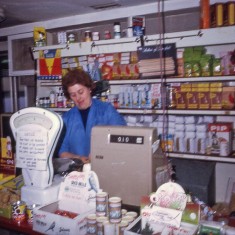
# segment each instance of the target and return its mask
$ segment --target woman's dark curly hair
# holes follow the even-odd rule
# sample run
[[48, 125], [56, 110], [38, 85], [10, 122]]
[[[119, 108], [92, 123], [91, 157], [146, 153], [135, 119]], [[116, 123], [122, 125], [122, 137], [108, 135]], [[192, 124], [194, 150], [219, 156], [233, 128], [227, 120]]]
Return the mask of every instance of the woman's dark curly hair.
[[68, 87], [72, 86], [76, 84], [80, 84], [90, 89], [91, 89], [92, 92], [94, 88], [95, 90], [95, 85], [93, 81], [88, 73], [81, 69], [73, 69], [75, 70], [70, 70], [62, 79], [62, 87], [64, 94], [66, 98], [70, 99], [70, 96], [68, 92]]

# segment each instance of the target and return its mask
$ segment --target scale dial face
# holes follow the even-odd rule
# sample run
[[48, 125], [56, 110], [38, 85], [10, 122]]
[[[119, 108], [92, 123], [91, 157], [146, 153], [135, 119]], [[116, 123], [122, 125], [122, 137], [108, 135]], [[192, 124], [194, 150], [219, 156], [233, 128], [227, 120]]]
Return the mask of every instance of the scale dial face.
[[35, 114], [29, 113], [25, 114], [23, 114], [18, 117], [15, 118], [14, 122], [15, 128], [19, 128], [21, 126], [31, 124], [36, 124], [42, 126], [47, 129], [49, 130], [51, 129], [53, 124], [52, 120], [45, 116], [46, 115], [41, 114], [33, 113]]

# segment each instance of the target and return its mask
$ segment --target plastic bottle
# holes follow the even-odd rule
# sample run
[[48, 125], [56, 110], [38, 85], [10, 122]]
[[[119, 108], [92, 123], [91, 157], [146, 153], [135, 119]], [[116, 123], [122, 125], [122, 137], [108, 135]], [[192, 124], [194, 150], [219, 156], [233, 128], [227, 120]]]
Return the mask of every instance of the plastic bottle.
[[49, 97], [50, 99], [50, 107], [53, 108], [55, 107], [55, 92], [52, 90], [50, 93]]

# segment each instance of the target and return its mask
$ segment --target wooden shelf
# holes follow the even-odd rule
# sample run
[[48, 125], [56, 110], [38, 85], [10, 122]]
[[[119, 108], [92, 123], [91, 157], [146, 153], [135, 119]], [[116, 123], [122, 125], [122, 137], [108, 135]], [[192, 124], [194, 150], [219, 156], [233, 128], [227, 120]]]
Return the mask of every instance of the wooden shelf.
[[[84, 42], [72, 43], [68, 45], [55, 45], [43, 47], [33, 47], [33, 53], [34, 59], [39, 59], [39, 50], [47, 50], [59, 48], [61, 49], [61, 56], [66, 57], [88, 55], [106, 53], [128, 52], [132, 51], [136, 51], [138, 46], [141, 46], [141, 42], [140, 38], [136, 37], [126, 38], [117, 39], [103, 40], [92, 42]], [[235, 26], [230, 26], [228, 27], [213, 28], [202, 30], [193, 30], [181, 32], [168, 33], [164, 34], [164, 43], [176, 43], [176, 48], [181, 48], [195, 46], [209, 46], [225, 44], [234, 44], [235, 32]], [[144, 36], [143, 41], [145, 46], [155, 45], [160, 39], [160, 34], [150, 35]]]

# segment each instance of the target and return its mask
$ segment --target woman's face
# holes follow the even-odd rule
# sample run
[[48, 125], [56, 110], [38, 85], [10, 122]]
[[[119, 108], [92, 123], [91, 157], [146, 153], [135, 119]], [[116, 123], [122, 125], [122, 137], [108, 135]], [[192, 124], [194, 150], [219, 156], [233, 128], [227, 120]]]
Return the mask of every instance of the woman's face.
[[68, 92], [70, 96], [70, 97], [78, 108], [79, 109], [84, 110], [82, 109], [87, 109], [91, 104], [91, 90], [85, 86], [80, 84], [75, 84], [75, 85], [68, 87]]

